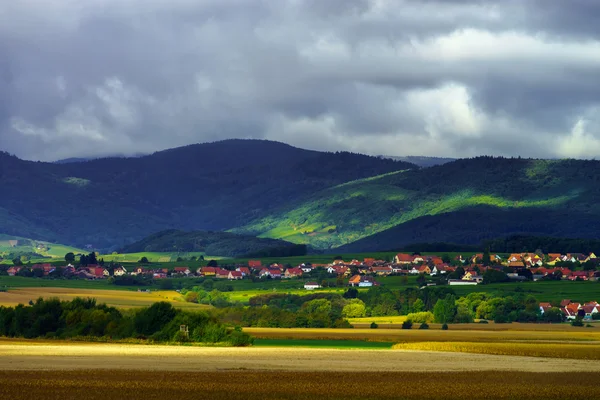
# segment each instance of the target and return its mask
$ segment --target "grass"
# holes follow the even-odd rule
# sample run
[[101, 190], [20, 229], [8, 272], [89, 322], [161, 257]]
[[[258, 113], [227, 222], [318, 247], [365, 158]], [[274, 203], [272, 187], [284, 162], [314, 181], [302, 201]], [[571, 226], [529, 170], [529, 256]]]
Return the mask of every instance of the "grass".
[[492, 284], [488, 285], [462, 286], [452, 286], [452, 288], [458, 296], [464, 296], [473, 292], [486, 292], [503, 297], [520, 293], [531, 294], [539, 301], [550, 302], [554, 304], [558, 304], [564, 299], [570, 299], [574, 301], [585, 302], [592, 300], [596, 300], [600, 291], [600, 282], [554, 281], [539, 281], [537, 282], [513, 283]]
[[380, 324], [402, 324], [408, 318], [405, 316], [385, 316], [381, 317], [373, 317], [355, 318], [351, 318], [347, 320], [353, 325], [360, 324], [369, 324], [373, 322]]
[[560, 358], [588, 360], [600, 360], [600, 344], [584, 344], [562, 343], [501, 343], [454, 342], [420, 342], [418, 343], [405, 343], [393, 345], [393, 349], [400, 350], [411, 350], [432, 351], [457, 352], [497, 355]]
[[303, 339], [256, 339], [253, 346], [260, 347], [298, 347], [321, 348], [331, 348], [346, 349], [350, 348], [365, 349], [391, 349], [394, 343], [392, 342], [374, 342], [358, 340], [325, 340]]
[[235, 370], [215, 372], [173, 372], [114, 370], [97, 371], [73, 370], [67, 371], [28, 371], [18, 372], [18, 379], [12, 371], [0, 371], [0, 397], [15, 400], [38, 398], [51, 399], [86, 399], [90, 400], [137, 399], [165, 399], [194, 400], [199, 398], [261, 400], [323, 399], [327, 400], [350, 399], [421, 399], [438, 400], [487, 399], [491, 400], [508, 399], [563, 399], [584, 400], [600, 398], [600, 390], [595, 372], [572, 374], [566, 380], [564, 372], [540, 373], [515, 373], [510, 371], [425, 373], [411, 372], [343, 372], [253, 371]]

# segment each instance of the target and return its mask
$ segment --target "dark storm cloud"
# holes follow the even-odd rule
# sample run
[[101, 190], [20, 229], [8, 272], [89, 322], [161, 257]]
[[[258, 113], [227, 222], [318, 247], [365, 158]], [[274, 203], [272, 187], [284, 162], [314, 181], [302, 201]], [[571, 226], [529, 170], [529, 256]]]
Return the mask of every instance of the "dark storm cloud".
[[600, 33], [600, 4], [593, 0], [508, 0], [504, 1], [448, 0], [151, 0], [95, 0], [84, 2], [61, 0], [24, 0], [0, 3], [0, 147], [26, 158], [50, 160], [63, 157], [146, 152], [185, 144], [236, 137], [274, 139], [309, 148], [332, 150], [344, 149], [375, 154], [472, 156], [478, 154], [591, 157], [600, 153]]

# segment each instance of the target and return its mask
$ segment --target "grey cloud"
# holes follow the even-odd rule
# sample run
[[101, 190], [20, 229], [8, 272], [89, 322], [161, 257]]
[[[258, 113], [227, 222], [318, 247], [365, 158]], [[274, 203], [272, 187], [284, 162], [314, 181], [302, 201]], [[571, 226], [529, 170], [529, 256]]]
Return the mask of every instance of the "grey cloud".
[[485, 0], [408, 0], [391, 2], [368, 0], [219, 0], [133, 1], [99, 0], [81, 5], [62, 0], [42, 2], [3, 2], [0, 6], [0, 147], [25, 158], [49, 160], [63, 157], [146, 152], [191, 143], [235, 137], [276, 139], [311, 148], [381, 153], [467, 156], [482, 154], [538, 156], [590, 156], [600, 145], [600, 125], [597, 119], [600, 59], [599, 8], [596, 1]]

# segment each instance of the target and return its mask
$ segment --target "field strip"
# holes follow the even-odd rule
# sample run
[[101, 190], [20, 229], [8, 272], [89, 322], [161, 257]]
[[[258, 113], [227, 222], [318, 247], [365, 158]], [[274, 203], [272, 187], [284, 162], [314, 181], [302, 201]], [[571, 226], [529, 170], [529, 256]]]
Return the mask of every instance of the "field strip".
[[494, 400], [524, 399], [533, 400], [583, 400], [600, 399], [600, 387], [597, 383], [597, 373], [591, 371], [572, 375], [566, 380], [563, 372], [531, 373], [504, 371], [438, 372], [431, 374], [419, 372], [366, 372], [361, 370], [352, 372], [294, 371], [245, 371], [241, 370], [177, 372], [173, 371], [103, 370], [77, 370], [66, 371], [0, 371], [0, 398], [15, 400], [43, 399], [130, 400], [149, 400], [162, 399], [195, 400], [200, 399], [223, 400], [239, 399], [248, 400], [324, 400], [377, 400], [382, 399], [475, 400], [479, 399]]
[[62, 344], [38, 343], [31, 345], [18, 341], [0, 341], [0, 370], [44, 370], [103, 369], [173, 371], [262, 370], [295, 371], [424, 371], [503, 371], [548, 372], [557, 371], [568, 372], [600, 371], [600, 361], [579, 360], [459, 353], [417, 351], [345, 350], [338, 349], [288, 348], [223, 348], [176, 346], [66, 343]]

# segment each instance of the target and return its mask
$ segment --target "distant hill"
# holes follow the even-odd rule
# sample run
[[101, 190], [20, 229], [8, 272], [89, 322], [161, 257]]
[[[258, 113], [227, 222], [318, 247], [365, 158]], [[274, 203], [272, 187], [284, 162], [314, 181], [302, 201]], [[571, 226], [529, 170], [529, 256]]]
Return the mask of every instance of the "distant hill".
[[463, 159], [442, 165], [418, 170], [385, 174], [332, 187], [313, 194], [308, 200], [286, 206], [235, 231], [282, 239], [323, 249], [333, 249], [337, 252], [395, 249], [411, 243], [442, 242], [465, 244], [478, 244], [483, 240], [518, 234], [579, 238], [595, 238], [600, 230], [600, 205], [596, 202], [600, 195], [600, 162], [576, 160], [535, 160], [481, 157], [473, 159]]
[[167, 150], [136, 158], [107, 158], [62, 164], [25, 161], [0, 152], [0, 233], [58, 242], [80, 247], [88, 245], [104, 250], [118, 248], [158, 231], [171, 229], [220, 231], [242, 226], [256, 219], [270, 215], [274, 209], [304, 200], [314, 193], [345, 182], [398, 170], [419, 168], [413, 164], [346, 152], [328, 153], [300, 149], [282, 143], [260, 140], [229, 140], [219, 142], [193, 145]]
[[414, 164], [420, 167], [425, 168], [440, 165], [455, 161], [457, 160], [454, 158], [437, 157], [417, 156], [379, 156], [382, 158], [392, 159], [393, 160], [407, 162]]
[[233, 257], [280, 257], [305, 255], [307, 251], [306, 246], [294, 244], [280, 240], [268, 239], [261, 239], [246, 235], [238, 235], [226, 232], [211, 232], [199, 231], [187, 232], [175, 230], [167, 230], [152, 235], [137, 242], [124, 247], [118, 252], [125, 253], [156, 252], [203, 252], [214, 255]]

